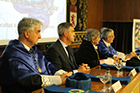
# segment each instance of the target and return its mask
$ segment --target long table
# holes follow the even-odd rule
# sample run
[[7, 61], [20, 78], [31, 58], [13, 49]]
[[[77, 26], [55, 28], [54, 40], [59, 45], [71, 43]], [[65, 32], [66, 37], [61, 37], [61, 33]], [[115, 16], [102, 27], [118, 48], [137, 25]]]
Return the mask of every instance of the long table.
[[[140, 86], [139, 81], [140, 83], [140, 74], [139, 73], [133, 77], [131, 77], [131, 82], [127, 85], [122, 85], [122, 88], [118, 91], [115, 93], [130, 93], [125, 91], [126, 90], [132, 91], [131, 90], [133, 91], [138, 91], [136, 90], [134, 89], [140, 89], [139, 84]], [[94, 91], [100, 92], [100, 91], [103, 87], [103, 83], [94, 81], [92, 81], [91, 84], [91, 90]], [[98, 75], [102, 72], [106, 71], [106, 69], [101, 69], [100, 66], [95, 66], [97, 67], [92, 68], [90, 74], [97, 75]], [[117, 77], [116, 72], [117, 74], [117, 70], [110, 70], [110, 72], [113, 77]], [[127, 71], [123, 71], [123, 76], [125, 76], [123, 77], [128, 76], [129, 72]], [[33, 93], [38, 93], [43, 90], [43, 88], [32, 92]], [[61, 87], [65, 87], [65, 85], [58, 85]], [[136, 86], [136, 83], [138, 87], [135, 87], [134, 87], [134, 83], [135, 85]], [[136, 92], [134, 92], [132, 92], [134, 93]], [[113, 93], [113, 90], [112, 91]], [[137, 92], [138, 93], [140, 92]]]

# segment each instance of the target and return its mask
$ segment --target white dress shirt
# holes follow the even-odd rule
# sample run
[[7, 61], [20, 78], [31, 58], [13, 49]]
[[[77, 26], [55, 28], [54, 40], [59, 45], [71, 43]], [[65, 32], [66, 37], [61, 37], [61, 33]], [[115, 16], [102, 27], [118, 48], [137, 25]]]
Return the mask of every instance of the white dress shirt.
[[[117, 56], [121, 58], [121, 59], [125, 61], [129, 60], [130, 59], [125, 60], [126, 55], [122, 52], [117, 51], [117, 55], [113, 55], [114, 57]], [[110, 44], [103, 40], [103, 41], [108, 48], [110, 45]]]

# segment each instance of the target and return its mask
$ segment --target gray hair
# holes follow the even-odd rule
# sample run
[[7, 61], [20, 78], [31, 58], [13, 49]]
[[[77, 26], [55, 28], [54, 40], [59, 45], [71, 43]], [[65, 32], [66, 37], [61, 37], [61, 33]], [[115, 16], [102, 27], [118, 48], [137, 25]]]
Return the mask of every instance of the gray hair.
[[28, 30], [29, 31], [34, 31], [35, 28], [40, 25], [42, 25], [44, 24], [40, 21], [36, 19], [32, 18], [23, 18], [18, 24], [18, 32], [19, 36], [24, 35], [24, 31]]
[[100, 37], [100, 32], [96, 29], [88, 29], [86, 35], [85, 34], [85, 39], [91, 42], [93, 38], [94, 39], [96, 39], [99, 35]]
[[102, 39], [106, 40], [108, 36], [111, 36], [111, 32], [114, 32], [113, 29], [108, 28], [106, 29], [102, 32]]
[[58, 26], [58, 29], [57, 27], [59, 37], [63, 36], [64, 32], [69, 32], [70, 31], [69, 27], [72, 26], [73, 28], [73, 25], [72, 24], [67, 22], [62, 22], [64, 23], [60, 23]]
[[106, 28], [107, 30], [107, 27], [102, 27], [100, 30], [101, 35], [102, 33]]

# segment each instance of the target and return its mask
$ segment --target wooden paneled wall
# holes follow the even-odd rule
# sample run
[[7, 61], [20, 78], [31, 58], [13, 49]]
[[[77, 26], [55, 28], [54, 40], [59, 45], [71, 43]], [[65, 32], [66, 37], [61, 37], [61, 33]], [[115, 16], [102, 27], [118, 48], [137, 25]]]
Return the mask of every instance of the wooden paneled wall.
[[103, 5], [103, 21], [114, 22], [132, 22], [134, 18], [137, 19], [139, 19], [140, 17], [140, 0], [104, 0]]
[[94, 28], [100, 30], [100, 29], [103, 25], [101, 24], [104, 22], [133, 22], [133, 19], [140, 19], [140, 1], [138, 0], [88, 0], [88, 13], [87, 28]]
[[88, 15], [87, 26], [88, 30], [90, 28], [92, 28], [100, 30], [101, 26], [102, 28], [103, 16], [103, 0], [88, 0]]

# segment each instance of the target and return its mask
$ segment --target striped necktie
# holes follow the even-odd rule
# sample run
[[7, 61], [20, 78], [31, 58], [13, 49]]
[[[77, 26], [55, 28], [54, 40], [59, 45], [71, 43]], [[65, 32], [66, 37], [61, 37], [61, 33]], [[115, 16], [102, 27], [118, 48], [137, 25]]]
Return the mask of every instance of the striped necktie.
[[32, 47], [29, 51], [32, 55], [37, 65], [38, 70], [41, 74], [42, 71], [40, 67], [39, 66], [38, 61], [37, 63], [37, 58], [35, 56], [35, 52]]

